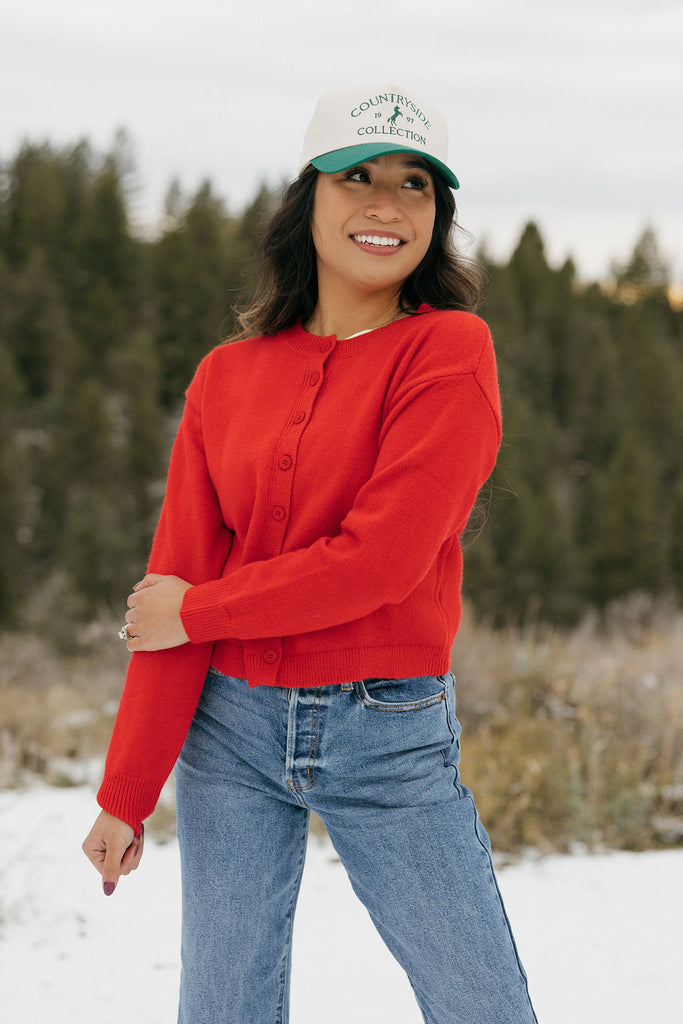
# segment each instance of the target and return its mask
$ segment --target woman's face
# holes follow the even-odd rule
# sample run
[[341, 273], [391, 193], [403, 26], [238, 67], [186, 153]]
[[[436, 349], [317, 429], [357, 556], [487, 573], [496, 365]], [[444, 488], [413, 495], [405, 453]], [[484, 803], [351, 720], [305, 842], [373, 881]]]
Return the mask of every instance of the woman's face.
[[317, 255], [319, 295], [324, 298], [326, 288], [350, 288], [364, 294], [382, 292], [398, 295], [402, 284], [424, 258], [431, 241], [435, 215], [435, 195], [432, 175], [425, 161], [411, 153], [394, 153], [365, 162], [349, 170], [333, 174], [320, 173], [317, 180], [312, 225], [312, 236]]

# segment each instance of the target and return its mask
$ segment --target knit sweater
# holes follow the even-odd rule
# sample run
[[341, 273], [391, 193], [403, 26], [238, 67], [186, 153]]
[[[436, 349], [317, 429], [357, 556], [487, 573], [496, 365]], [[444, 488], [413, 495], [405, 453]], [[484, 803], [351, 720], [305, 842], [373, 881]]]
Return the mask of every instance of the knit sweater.
[[423, 304], [417, 314], [353, 338], [312, 336], [300, 324], [277, 334], [219, 346], [202, 361], [187, 392], [185, 409], [171, 456], [166, 495], [149, 562], [149, 572], [176, 575], [192, 584], [183, 598], [181, 617], [190, 642], [168, 651], [133, 653], [98, 798], [102, 807], [136, 827], [153, 808], [183, 744], [210, 664], [225, 674], [247, 679], [249, 685], [316, 686], [372, 677], [398, 678], [447, 672], [461, 613], [462, 554], [459, 541], [479, 489], [493, 468], [500, 440], [500, 408], [494, 353], [486, 323], [470, 313], [434, 310]]

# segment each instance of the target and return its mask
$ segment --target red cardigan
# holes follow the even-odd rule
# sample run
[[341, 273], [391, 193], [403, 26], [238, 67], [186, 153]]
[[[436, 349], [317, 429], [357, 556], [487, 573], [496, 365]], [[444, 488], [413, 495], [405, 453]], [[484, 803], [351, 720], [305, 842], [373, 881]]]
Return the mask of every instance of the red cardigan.
[[180, 615], [191, 642], [169, 651], [133, 654], [98, 797], [102, 807], [135, 827], [152, 811], [188, 732], [209, 663], [225, 674], [246, 678], [250, 685], [312, 686], [372, 677], [398, 678], [447, 672], [461, 612], [462, 555], [459, 541], [478, 491], [492, 470], [500, 441], [500, 407], [494, 353], [487, 325], [473, 314], [434, 310], [424, 304], [416, 315], [350, 339], [310, 335], [299, 325], [275, 335], [219, 346], [203, 360], [187, 392], [186, 407], [172, 453], [165, 500], [150, 559], [148, 571], [176, 575], [194, 584], [185, 595]]

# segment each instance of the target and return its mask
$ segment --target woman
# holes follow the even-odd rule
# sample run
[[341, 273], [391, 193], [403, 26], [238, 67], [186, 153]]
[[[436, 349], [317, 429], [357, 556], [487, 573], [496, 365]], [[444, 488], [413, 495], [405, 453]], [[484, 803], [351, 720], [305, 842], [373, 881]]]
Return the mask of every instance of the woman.
[[183, 962], [179, 1020], [185, 1024], [262, 1024], [287, 1021], [292, 921], [303, 863], [310, 810], [320, 815], [356, 890], [390, 949], [407, 971], [426, 1021], [437, 1024], [535, 1021], [526, 984], [494, 876], [488, 839], [458, 772], [459, 734], [449, 654], [459, 621], [462, 560], [459, 539], [479, 489], [492, 470], [500, 441], [500, 413], [494, 356], [488, 329], [471, 311], [478, 294], [478, 276], [450, 248], [456, 178], [448, 166], [446, 123], [432, 107], [395, 86], [334, 92], [320, 99], [305, 139], [301, 170], [264, 236], [265, 271], [260, 293], [243, 320], [245, 338], [210, 352], [194, 376], [171, 459], [167, 493], [146, 577], [132, 589], [122, 635], [133, 655], [98, 798], [103, 810], [83, 846], [109, 893], [140, 860], [143, 824], [176, 760], [177, 815], [183, 879]]

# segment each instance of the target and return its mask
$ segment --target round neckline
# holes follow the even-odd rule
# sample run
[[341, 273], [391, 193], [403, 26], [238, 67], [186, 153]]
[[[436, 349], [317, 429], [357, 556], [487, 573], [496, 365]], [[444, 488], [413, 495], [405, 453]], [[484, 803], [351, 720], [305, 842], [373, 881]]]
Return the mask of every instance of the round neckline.
[[297, 323], [301, 330], [306, 336], [316, 340], [333, 340], [337, 343], [341, 343], [354, 340], [358, 337], [377, 332], [394, 326], [401, 323], [406, 320], [411, 319], [420, 314], [432, 311], [432, 307], [425, 303], [421, 303], [414, 313], [410, 313], [402, 316], [397, 316], [385, 323], [375, 327], [367, 328], [345, 337], [340, 337], [336, 334], [322, 335], [308, 331], [301, 320]]
[[317, 335], [306, 331], [301, 320], [279, 333], [282, 340], [289, 348], [304, 358], [323, 355], [326, 359], [332, 351], [339, 357], [353, 354], [360, 348], [371, 343], [371, 339], [385, 331], [395, 329], [408, 320], [414, 320], [419, 316], [436, 311], [428, 303], [422, 303], [414, 314], [391, 322], [381, 327], [369, 329], [367, 332], [343, 339], [338, 338], [336, 334], [328, 335]]

